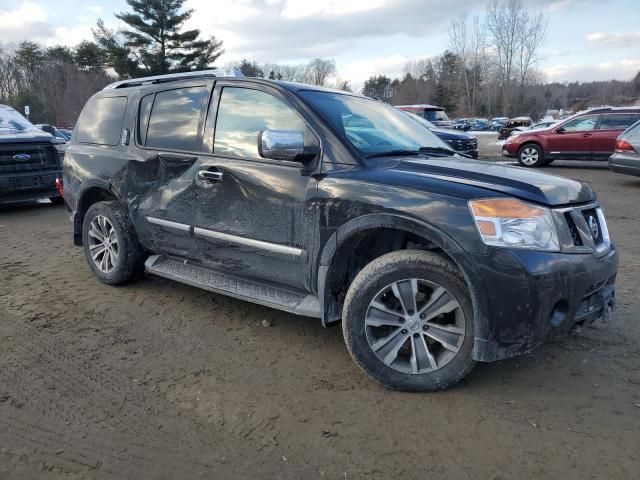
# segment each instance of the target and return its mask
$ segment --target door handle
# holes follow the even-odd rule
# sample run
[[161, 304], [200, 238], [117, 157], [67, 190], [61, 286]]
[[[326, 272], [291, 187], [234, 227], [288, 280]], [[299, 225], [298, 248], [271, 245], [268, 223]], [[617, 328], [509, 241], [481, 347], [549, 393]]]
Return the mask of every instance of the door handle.
[[197, 178], [203, 180], [205, 180], [211, 182], [218, 182], [222, 180], [223, 178], [223, 174], [222, 172], [203, 170], [201, 170], [197, 172]]
[[582, 137], [590, 137], [594, 134], [590, 133], [586, 133], [582, 134]]

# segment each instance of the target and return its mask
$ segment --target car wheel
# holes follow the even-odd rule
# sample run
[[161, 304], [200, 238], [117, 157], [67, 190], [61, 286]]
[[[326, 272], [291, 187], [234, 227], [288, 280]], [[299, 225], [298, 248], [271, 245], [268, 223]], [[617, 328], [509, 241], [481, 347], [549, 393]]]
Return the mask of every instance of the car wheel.
[[473, 307], [465, 281], [453, 263], [438, 254], [416, 250], [406, 250], [386, 254], [367, 265], [354, 279], [345, 298], [343, 313], [343, 333], [349, 353], [364, 372], [387, 388], [408, 391], [433, 391], [447, 388], [463, 379], [473, 369], [474, 322]]
[[542, 149], [538, 145], [534, 144], [525, 144], [518, 152], [517, 156], [518, 162], [522, 165], [526, 167], [539, 167], [544, 165], [544, 155]]
[[111, 285], [119, 285], [132, 280], [138, 276], [144, 269], [144, 251], [138, 240], [137, 236], [126, 211], [115, 201], [97, 202], [90, 207], [85, 216], [83, 224], [83, 245], [86, 259], [94, 274], [104, 283]]

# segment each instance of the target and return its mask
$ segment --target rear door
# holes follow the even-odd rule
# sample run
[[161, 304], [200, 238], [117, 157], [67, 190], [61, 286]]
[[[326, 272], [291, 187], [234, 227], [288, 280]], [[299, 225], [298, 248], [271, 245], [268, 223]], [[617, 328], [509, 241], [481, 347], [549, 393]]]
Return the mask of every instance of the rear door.
[[302, 164], [290, 161], [281, 161], [262, 158], [258, 150], [258, 139], [260, 132], [266, 129], [304, 132], [305, 136], [314, 134], [286, 96], [276, 89], [263, 85], [219, 81], [214, 91], [207, 126], [205, 142], [210, 142], [211, 154], [201, 162], [196, 182], [195, 223], [194, 234], [203, 262], [215, 268], [246, 277], [261, 279], [279, 284], [302, 288], [308, 285], [308, 263], [315, 236], [315, 209], [313, 203], [317, 180], [302, 173]]
[[570, 120], [563, 124], [553, 131], [545, 135], [547, 142], [547, 153], [556, 157], [591, 157], [594, 132], [599, 119], [599, 115], [595, 114], [593, 115], [586, 115]]
[[607, 158], [614, 153], [616, 140], [621, 133], [638, 120], [638, 115], [633, 113], [604, 113], [597, 128], [593, 134], [593, 153], [594, 157], [598, 157]]

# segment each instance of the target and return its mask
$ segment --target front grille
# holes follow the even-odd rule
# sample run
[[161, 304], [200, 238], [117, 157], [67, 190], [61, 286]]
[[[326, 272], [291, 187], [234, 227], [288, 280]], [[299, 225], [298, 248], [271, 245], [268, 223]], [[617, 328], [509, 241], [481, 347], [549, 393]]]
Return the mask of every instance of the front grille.
[[0, 144], [0, 174], [7, 173], [17, 173], [44, 170], [58, 168], [60, 164], [58, 152], [52, 144]]
[[577, 253], [594, 252], [600, 255], [607, 253], [610, 249], [611, 244], [607, 224], [601, 207], [596, 204], [585, 206], [562, 209], [558, 209], [553, 211], [556, 218], [556, 223], [559, 227], [560, 238], [563, 246], [563, 251], [570, 253], [572, 252]]
[[476, 139], [454, 139], [445, 141], [455, 150], [458, 151], [466, 151], [473, 150], [477, 149], [478, 143]]

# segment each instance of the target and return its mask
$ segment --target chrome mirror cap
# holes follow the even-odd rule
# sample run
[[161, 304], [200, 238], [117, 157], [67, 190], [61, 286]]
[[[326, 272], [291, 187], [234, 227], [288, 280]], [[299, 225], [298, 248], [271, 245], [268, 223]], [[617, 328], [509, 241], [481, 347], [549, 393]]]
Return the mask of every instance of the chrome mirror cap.
[[270, 159], [295, 161], [301, 159], [305, 152], [304, 147], [304, 133], [296, 131], [274, 130], [263, 130], [258, 137], [258, 149], [261, 157]]

